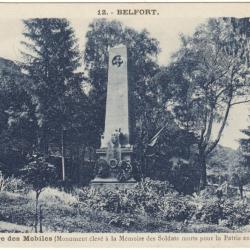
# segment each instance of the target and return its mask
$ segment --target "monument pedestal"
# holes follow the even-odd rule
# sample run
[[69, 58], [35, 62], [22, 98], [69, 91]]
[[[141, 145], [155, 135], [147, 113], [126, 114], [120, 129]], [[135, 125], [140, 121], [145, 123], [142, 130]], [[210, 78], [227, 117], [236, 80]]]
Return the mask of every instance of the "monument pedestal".
[[[127, 182], [120, 182], [118, 179], [110, 177], [111, 178], [106, 178], [94, 177], [96, 178], [92, 180], [91, 183], [92, 186], [105, 186], [106, 184], [114, 186], [121, 186], [119, 185], [127, 186], [133, 184], [137, 183], [135, 182], [137, 181], [133, 178], [132, 178], [128, 180], [125, 181]], [[129, 185], [126, 185], [127, 184]]]
[[[121, 160], [130, 161], [130, 162], [132, 161], [133, 147], [131, 146], [127, 146], [129, 147], [121, 147]], [[98, 156], [99, 159], [105, 159], [106, 161], [106, 157], [108, 149], [107, 147], [105, 148], [101, 148], [96, 150], [96, 152]]]
[[[91, 182], [91, 185], [95, 185], [102, 186], [106, 184], [130, 184], [136, 183], [136, 181], [133, 177], [123, 182], [122, 182], [116, 178], [116, 176], [118, 169], [112, 169], [111, 172], [110, 177], [104, 178], [96, 176]], [[123, 161], [132, 162], [133, 148], [134, 147], [131, 146], [127, 147], [122, 147], [121, 150], [121, 160]], [[102, 149], [97, 149], [96, 152], [98, 156], [98, 159], [107, 160], [107, 156], [108, 148], [100, 148]]]

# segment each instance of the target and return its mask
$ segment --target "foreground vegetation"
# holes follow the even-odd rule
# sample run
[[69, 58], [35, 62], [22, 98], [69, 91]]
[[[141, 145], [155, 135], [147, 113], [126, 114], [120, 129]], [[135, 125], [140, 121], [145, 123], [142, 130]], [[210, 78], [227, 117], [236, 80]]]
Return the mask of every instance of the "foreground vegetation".
[[[250, 213], [250, 207], [247, 199], [241, 200], [237, 194], [229, 197], [225, 195], [219, 198], [214, 188], [208, 188], [198, 194], [194, 194], [191, 196], [183, 196], [174, 191], [167, 182], [153, 181], [147, 178], [145, 181], [138, 183], [133, 186], [120, 185], [116, 187], [112, 186], [99, 189], [94, 187], [75, 188], [68, 192], [53, 188], [47, 188], [42, 192], [39, 203], [42, 211], [42, 224], [41, 228], [43, 232], [221, 232], [244, 231], [248, 228], [243, 226], [249, 225]], [[4, 187], [0, 193], [0, 232], [34, 232], [35, 214], [35, 192], [27, 187], [22, 181], [9, 178]]]

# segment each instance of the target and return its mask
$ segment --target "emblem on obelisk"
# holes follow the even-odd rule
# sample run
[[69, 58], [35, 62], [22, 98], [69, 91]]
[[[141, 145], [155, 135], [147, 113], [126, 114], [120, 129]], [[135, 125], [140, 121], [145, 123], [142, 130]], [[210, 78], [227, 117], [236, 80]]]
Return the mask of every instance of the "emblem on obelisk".
[[119, 67], [123, 64], [123, 60], [121, 56], [122, 55], [117, 55], [113, 57], [112, 61], [112, 65], [117, 65], [115, 66]]

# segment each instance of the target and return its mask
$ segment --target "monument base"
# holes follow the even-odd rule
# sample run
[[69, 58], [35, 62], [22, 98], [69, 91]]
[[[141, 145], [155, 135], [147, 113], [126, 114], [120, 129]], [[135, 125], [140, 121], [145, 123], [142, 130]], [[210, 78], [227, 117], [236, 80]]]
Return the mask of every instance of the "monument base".
[[97, 184], [102, 184], [117, 183], [121, 184], [122, 183], [136, 183], [136, 180], [134, 178], [130, 178], [130, 179], [123, 182], [121, 182], [115, 178], [111, 177], [109, 178], [105, 178], [97, 177], [90, 182], [90, 183], [94, 185]]
[[[131, 146], [123, 147], [121, 147], [121, 159], [123, 160], [127, 160], [131, 161], [132, 159], [133, 150], [133, 146], [129, 145]], [[107, 149], [108, 151], [107, 147], [102, 148], [98, 149], [96, 151], [97, 154], [99, 159], [106, 159], [107, 153]]]
[[[95, 185], [93, 186], [115, 185], [119, 186], [117, 185], [131, 184], [136, 183], [136, 181], [131, 175], [131, 178], [127, 179], [126, 179], [122, 181], [117, 178], [117, 171], [119, 171], [118, 166], [113, 168], [111, 167], [110, 166], [110, 165], [109, 162], [106, 163], [109, 164], [110, 177], [103, 178], [98, 176], [96, 176], [90, 183], [91, 186]], [[130, 144], [129, 146], [120, 148], [121, 156], [121, 160], [126, 162], [126, 161], [130, 163], [128, 164], [131, 164], [133, 151], [133, 148]], [[100, 159], [106, 161], [107, 161], [107, 153], [108, 149], [106, 146], [105, 148], [101, 148], [96, 150], [97, 156], [98, 154], [98, 159]]]
[[124, 182], [120, 182], [115, 178], [112, 177], [108, 178], [103, 178], [97, 177], [90, 182], [90, 186], [97, 187], [116, 187], [125, 187], [123, 188], [132, 187], [135, 183], [136, 185], [136, 180], [133, 178], [130, 179]]

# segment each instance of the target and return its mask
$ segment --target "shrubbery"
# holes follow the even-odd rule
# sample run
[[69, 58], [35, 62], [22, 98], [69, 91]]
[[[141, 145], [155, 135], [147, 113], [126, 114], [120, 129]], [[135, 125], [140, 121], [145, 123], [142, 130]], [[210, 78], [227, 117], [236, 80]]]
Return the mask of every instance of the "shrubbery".
[[18, 224], [31, 226], [34, 222], [34, 205], [30, 202], [29, 198], [24, 198], [22, 195], [3, 191], [4, 192], [0, 192], [0, 202], [1, 206], [0, 213], [0, 220], [4, 221]]
[[233, 197], [228, 197], [224, 196], [221, 198], [219, 198], [215, 195], [211, 195], [209, 199], [206, 195], [205, 197], [200, 197], [199, 202], [197, 202], [197, 207], [195, 215], [195, 219], [209, 224], [214, 224], [226, 226], [230, 228], [234, 228], [245, 225], [249, 224], [250, 218], [250, 212], [249, 205], [247, 204], [237, 196]]
[[175, 194], [175, 192], [170, 186], [167, 182], [154, 181], [147, 179], [143, 182], [137, 183], [130, 187], [127, 186], [102, 188], [98, 189], [99, 188], [91, 187], [85, 188], [78, 192], [80, 202], [82, 202], [91, 208], [98, 210], [105, 210], [110, 212], [119, 213], [135, 213], [139, 211], [152, 214], [160, 211], [160, 205], [162, 202], [162, 198], [167, 194]]
[[[72, 191], [67, 193], [54, 188], [46, 188], [42, 194], [40, 203], [42, 207], [43, 217], [43, 225], [46, 231], [75, 232], [122, 232], [126, 231], [135, 232], [215, 232], [229, 232], [236, 229], [241, 226], [249, 224], [250, 214], [249, 205], [236, 196], [231, 198], [225, 196], [218, 198], [215, 191], [209, 187], [198, 195], [188, 196], [184, 196], [177, 193], [168, 182], [155, 181], [148, 179], [132, 185], [124, 184], [118, 186], [100, 187], [93, 187], [76, 188]], [[13, 192], [12, 189], [0, 192], [0, 220], [8, 222], [20, 224], [33, 227], [35, 217], [33, 196], [35, 195], [34, 191], [28, 194]]]
[[225, 201], [223, 205], [223, 215], [225, 219], [225, 225], [231, 228], [232, 228], [249, 224], [250, 218], [250, 211], [249, 206], [242, 201], [243, 200], [238, 201], [232, 200], [227, 200], [229, 201]]
[[244, 225], [249, 223], [250, 214], [249, 207], [240, 200], [236, 201], [236, 196], [230, 199], [226, 197], [222, 199], [218, 198], [215, 191], [209, 187], [199, 195], [193, 196], [182, 196], [175, 191], [168, 182], [163, 182], [146, 179], [145, 181], [136, 184], [132, 187], [121, 186], [116, 188], [112, 187], [108, 188], [85, 188], [77, 192], [80, 201], [84, 206], [97, 211], [106, 211], [113, 214], [110, 218], [110, 224], [125, 227], [134, 223], [142, 216], [153, 216], [155, 220], [159, 219], [163, 221], [183, 222], [184, 223], [202, 223], [219, 225], [233, 228]]
[[223, 215], [222, 208], [220, 202], [217, 198], [213, 197], [212, 198], [204, 200], [204, 201], [201, 207], [196, 212], [196, 219], [209, 224], [219, 224], [219, 220], [221, 219]]
[[168, 195], [163, 198], [163, 202], [159, 204], [162, 212], [161, 214], [163, 219], [167, 220], [184, 221], [191, 219], [193, 215], [194, 215], [196, 210], [196, 206], [190, 202], [190, 197], [186, 197], [177, 195]]
[[115, 225], [126, 225], [131, 224], [135, 221], [134, 217], [143, 216], [154, 216], [155, 219], [159, 218], [160, 220], [171, 221], [184, 221], [190, 219], [195, 212], [196, 208], [193, 203], [189, 201], [191, 197], [180, 196], [171, 186], [168, 182], [163, 182], [147, 179], [141, 183], [137, 183], [133, 186], [128, 188], [127, 186], [112, 188], [85, 188], [76, 192], [79, 197], [79, 201], [83, 203], [85, 207], [99, 211], [106, 211], [117, 215], [111, 217], [110, 222]]
[[10, 177], [6, 177], [2, 175], [1, 170], [0, 173], [0, 191], [4, 191], [16, 193], [28, 193], [31, 189], [23, 180], [16, 178], [12, 176]]

